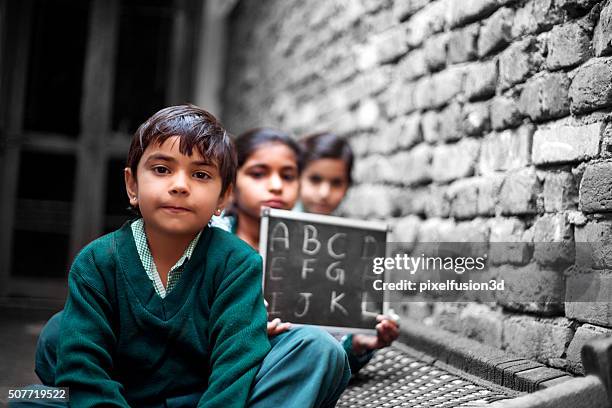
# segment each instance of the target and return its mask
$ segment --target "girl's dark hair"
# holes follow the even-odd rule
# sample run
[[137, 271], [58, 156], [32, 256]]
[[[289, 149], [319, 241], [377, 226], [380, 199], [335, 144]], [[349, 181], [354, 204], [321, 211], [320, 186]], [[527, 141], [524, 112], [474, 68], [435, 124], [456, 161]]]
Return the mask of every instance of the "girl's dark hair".
[[238, 168], [242, 167], [251, 155], [259, 148], [263, 145], [273, 143], [280, 143], [288, 147], [295, 153], [297, 162], [298, 173], [301, 173], [302, 167], [302, 152], [300, 147], [296, 141], [288, 134], [279, 130], [270, 128], [256, 128], [247, 131], [239, 135], [235, 141], [235, 146], [237, 157], [237, 162]]
[[330, 132], [320, 132], [303, 137], [299, 142], [303, 152], [303, 164], [306, 168], [310, 162], [321, 159], [338, 159], [343, 160], [346, 164], [346, 170], [349, 184], [353, 183], [351, 175], [354, 159], [354, 154], [347, 140]]

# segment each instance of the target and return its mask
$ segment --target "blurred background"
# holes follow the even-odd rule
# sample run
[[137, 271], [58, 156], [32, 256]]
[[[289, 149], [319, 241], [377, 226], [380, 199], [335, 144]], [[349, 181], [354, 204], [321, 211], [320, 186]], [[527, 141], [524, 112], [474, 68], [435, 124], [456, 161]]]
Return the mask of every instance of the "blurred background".
[[220, 108], [217, 96], [224, 53], [222, 41], [225, 29], [222, 16], [232, 8], [232, 2], [205, 2], [198, 0], [44, 0], [5, 1], [1, 1], [2, 65], [0, 162], [2, 167], [0, 215], [0, 297], [14, 302], [25, 298], [29, 301], [63, 300], [65, 293], [65, 276], [72, 257], [87, 242], [120, 226], [127, 218], [122, 172], [131, 136], [140, 123], [160, 108], [173, 104], [188, 102], [199, 104], [218, 115]]

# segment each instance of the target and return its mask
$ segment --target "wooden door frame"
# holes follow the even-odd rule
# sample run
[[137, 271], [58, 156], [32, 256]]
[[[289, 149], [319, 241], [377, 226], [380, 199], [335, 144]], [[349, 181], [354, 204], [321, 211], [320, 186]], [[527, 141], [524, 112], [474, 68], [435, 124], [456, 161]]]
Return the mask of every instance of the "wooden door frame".
[[[70, 259], [85, 245], [103, 232], [107, 161], [111, 158], [126, 156], [129, 139], [112, 131], [112, 109], [116, 59], [118, 48], [121, 0], [91, 0], [84, 71], [80, 118], [81, 130], [77, 140], [44, 133], [24, 132], [23, 128], [31, 29], [30, 21], [33, 15], [34, 0], [22, 0], [18, 2], [0, 0], [0, 166], [2, 173], [0, 177], [0, 295], [0, 300], [10, 294], [37, 298], [54, 297], [65, 298], [66, 278], [26, 278], [11, 276], [12, 256], [14, 249], [14, 217], [16, 208], [20, 153], [23, 149], [47, 152], [75, 153], [76, 168], [69, 252], [66, 256]], [[174, 16], [171, 34], [170, 67], [166, 104], [190, 102], [195, 94], [194, 86], [198, 60], [194, 56], [199, 47], [203, 0], [173, 0]], [[12, 15], [18, 13], [18, 20]]]
[[[20, 2], [14, 2], [9, 6], [8, 1], [3, 4], [4, 31], [1, 58], [5, 61], [11, 61], [11, 67], [5, 62], [2, 66], [2, 77], [0, 99], [9, 103], [1, 103], [3, 120], [2, 125], [2, 146], [0, 146], [0, 167], [2, 171], [0, 178], [0, 191], [2, 195], [0, 202], [0, 296], [5, 296], [10, 288], [13, 247], [13, 232], [15, 208], [17, 196], [18, 178], [23, 120], [25, 105], [25, 94], [30, 46], [30, 31], [33, 4], [33, 0], [24, 0]], [[8, 18], [9, 11], [16, 14], [15, 18]], [[8, 9], [15, 6], [14, 10]]]

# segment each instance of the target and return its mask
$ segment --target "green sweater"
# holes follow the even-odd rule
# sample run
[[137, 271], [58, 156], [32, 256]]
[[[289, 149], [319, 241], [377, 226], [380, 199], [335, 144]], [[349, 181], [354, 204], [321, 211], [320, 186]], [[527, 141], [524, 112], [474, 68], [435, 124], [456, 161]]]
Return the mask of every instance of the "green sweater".
[[266, 330], [267, 318], [261, 292], [261, 257], [246, 244], [231, 234], [216, 228], [206, 227], [176, 286], [164, 299], [157, 295], [140, 261], [130, 227], [127, 223], [120, 229], [96, 240], [83, 249], [75, 260], [69, 274], [69, 293], [60, 329], [56, 385], [70, 388], [71, 405], [77, 407], [104, 406], [145, 406], [175, 396], [204, 392], [198, 407], [244, 407], [259, 367], [270, 348]]

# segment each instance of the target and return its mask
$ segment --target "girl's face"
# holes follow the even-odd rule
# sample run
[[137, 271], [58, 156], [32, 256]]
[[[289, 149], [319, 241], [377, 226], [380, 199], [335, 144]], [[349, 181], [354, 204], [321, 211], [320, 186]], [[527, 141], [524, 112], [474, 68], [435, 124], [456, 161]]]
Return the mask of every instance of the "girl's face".
[[293, 208], [298, 198], [299, 190], [299, 182], [297, 160], [295, 153], [287, 145], [273, 142], [262, 145], [251, 154], [242, 166], [238, 169], [234, 197], [235, 203], [238, 210], [254, 218], [260, 218], [260, 210], [262, 206], [288, 210]]
[[306, 212], [329, 215], [337, 208], [347, 192], [349, 185], [349, 181], [345, 162], [341, 159], [330, 159], [327, 158], [311, 161], [304, 170], [301, 177], [301, 189], [300, 198]]

